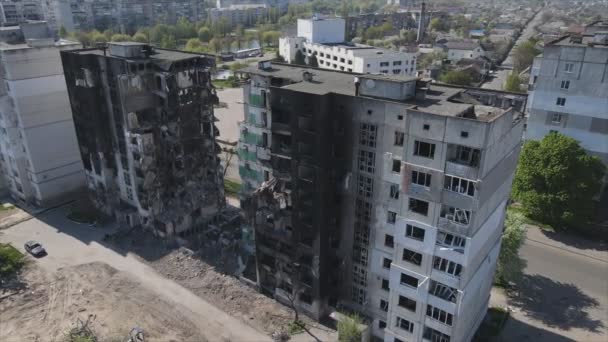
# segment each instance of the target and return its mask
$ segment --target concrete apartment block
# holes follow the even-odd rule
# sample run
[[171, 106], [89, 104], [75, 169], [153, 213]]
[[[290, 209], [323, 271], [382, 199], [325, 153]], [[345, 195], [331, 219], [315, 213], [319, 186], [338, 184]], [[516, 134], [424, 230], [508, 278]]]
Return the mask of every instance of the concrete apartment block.
[[239, 146], [242, 187], [242, 202], [247, 218], [246, 236], [254, 237], [259, 287], [262, 291], [282, 301], [294, 300], [303, 311], [319, 319], [342, 306], [367, 316], [373, 337], [387, 341], [469, 341], [479, 325], [486, 310], [498, 254], [507, 201], [520, 148], [526, 97], [482, 89], [468, 89], [434, 84], [411, 77], [375, 75], [355, 75], [262, 61], [258, 66], [241, 70], [251, 79], [244, 89], [246, 102]]
[[563, 37], [546, 44], [542, 55], [535, 59], [530, 76], [529, 93], [530, 99], [528, 105], [529, 116], [526, 133], [526, 139], [539, 140], [552, 131], [560, 132], [577, 140], [589, 153], [598, 156], [608, 166], [608, 21], [599, 21], [588, 25], [582, 35]]
[[84, 186], [84, 172], [78, 149], [70, 105], [59, 52], [80, 48], [80, 44], [64, 40], [53, 41], [45, 22], [22, 24], [21, 28], [11, 31], [10, 41], [0, 42], [0, 65], [2, 69], [0, 87], [0, 164], [8, 187], [14, 199], [28, 204], [46, 207], [55, 205], [64, 201]]
[[195, 227], [210, 222], [224, 205], [223, 178], [219, 157], [220, 149], [215, 140], [219, 133], [214, 124], [213, 106], [218, 100], [210, 81], [210, 68], [214, 66], [214, 59], [198, 54], [153, 48], [145, 43], [109, 43], [108, 48], [75, 50], [61, 53], [80, 150], [84, 165], [90, 196], [99, 209], [128, 226], [142, 226], [161, 236], [183, 235]]

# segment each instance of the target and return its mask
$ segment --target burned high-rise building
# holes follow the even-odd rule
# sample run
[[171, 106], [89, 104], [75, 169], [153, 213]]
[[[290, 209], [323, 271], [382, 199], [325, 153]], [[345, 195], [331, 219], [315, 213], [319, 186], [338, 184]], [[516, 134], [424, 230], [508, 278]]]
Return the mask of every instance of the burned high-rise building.
[[245, 112], [239, 145], [242, 202], [247, 214], [246, 236], [254, 236], [258, 281], [261, 290], [288, 304], [294, 303], [303, 311], [316, 318], [322, 317], [343, 306], [362, 314], [371, 325], [371, 335], [385, 341], [470, 341], [486, 312], [500, 245], [506, 206], [520, 149], [526, 96], [480, 89], [465, 89], [397, 75], [358, 75], [262, 61], [257, 68], [251, 66], [241, 70], [251, 78], [244, 90]]
[[121, 223], [131, 226], [141, 225], [162, 236], [181, 234], [212, 219], [219, 208], [224, 206], [223, 179], [218, 155], [221, 151], [215, 141], [218, 131], [214, 124], [213, 105], [218, 101], [210, 81], [209, 69], [215, 64], [213, 58], [190, 53], [154, 48], [145, 44], [125, 42], [109, 44], [108, 48], [62, 51], [61, 55], [81, 154], [86, 172], [88, 186], [92, 200], [100, 210], [117, 218]]

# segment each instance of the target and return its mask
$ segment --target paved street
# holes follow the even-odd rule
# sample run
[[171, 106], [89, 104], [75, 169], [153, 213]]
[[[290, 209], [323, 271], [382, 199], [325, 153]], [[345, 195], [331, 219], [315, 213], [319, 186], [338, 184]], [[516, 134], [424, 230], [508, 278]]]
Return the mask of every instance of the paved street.
[[[571, 235], [544, 232], [535, 227], [530, 227], [526, 241], [519, 254], [527, 263], [523, 280], [518, 285], [521, 292], [506, 299], [507, 303], [514, 311], [503, 332], [503, 341], [535, 342], [550, 341], [608, 341], [608, 247], [599, 243], [585, 240]], [[493, 303], [506, 300], [493, 292]]]
[[524, 29], [519, 37], [516, 41], [513, 47], [509, 52], [507, 58], [503, 61], [501, 65], [501, 69], [497, 70], [492, 79], [491, 79], [480, 87], [487, 89], [502, 90], [505, 82], [508, 75], [512, 70], [513, 66], [513, 53], [516, 47], [520, 44], [526, 41], [534, 36], [535, 32], [534, 27], [539, 24], [542, 16], [543, 11], [539, 11], [536, 15]]
[[196, 322], [201, 334], [210, 341], [266, 341], [270, 338], [222, 311], [178, 284], [160, 275], [150, 267], [131, 254], [114, 250], [102, 242], [103, 235], [110, 231], [113, 227], [95, 228], [74, 223], [65, 218], [67, 211], [63, 208], [59, 208], [38, 216], [30, 220], [23, 222], [5, 230], [0, 231], [0, 242], [12, 244], [23, 251], [23, 246], [26, 241], [34, 239], [44, 243], [49, 255], [36, 261], [40, 266], [52, 273], [59, 268], [94, 262], [103, 262], [121, 271], [125, 271], [135, 277], [141, 284], [157, 294], [160, 298], [179, 307], [181, 311]]

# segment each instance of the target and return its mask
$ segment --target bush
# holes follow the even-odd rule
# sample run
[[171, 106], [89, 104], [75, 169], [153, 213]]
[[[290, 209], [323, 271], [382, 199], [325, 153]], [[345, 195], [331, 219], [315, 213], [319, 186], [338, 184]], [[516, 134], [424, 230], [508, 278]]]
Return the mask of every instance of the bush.
[[341, 342], [361, 342], [361, 332], [358, 325], [362, 322], [358, 315], [354, 315], [345, 315], [343, 319], [338, 322], [338, 340]]
[[498, 258], [495, 279], [495, 283], [500, 286], [507, 286], [512, 282], [516, 281], [522, 276], [525, 265], [525, 261], [519, 257], [519, 250], [524, 241], [526, 234], [524, 217], [520, 212], [507, 211], [505, 222], [505, 227], [502, 238], [500, 254]]
[[473, 81], [470, 75], [466, 73], [459, 71], [450, 71], [440, 77], [440, 81], [443, 82], [456, 85], [469, 86], [472, 82]]
[[0, 275], [7, 276], [12, 274], [16, 272], [23, 266], [24, 262], [24, 258], [23, 254], [19, 252], [16, 248], [9, 244], [0, 244]]

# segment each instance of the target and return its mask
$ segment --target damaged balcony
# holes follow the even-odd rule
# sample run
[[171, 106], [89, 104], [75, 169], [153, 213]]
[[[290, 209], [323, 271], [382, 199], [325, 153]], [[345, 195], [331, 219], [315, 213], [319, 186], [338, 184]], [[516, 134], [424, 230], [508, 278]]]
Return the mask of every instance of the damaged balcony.
[[274, 109], [272, 113], [271, 129], [273, 133], [279, 133], [285, 135], [291, 135], [291, 128], [290, 126], [291, 118], [288, 113], [278, 109]]
[[446, 205], [442, 205], [439, 218], [437, 227], [444, 230], [454, 233], [458, 235], [469, 236], [469, 227], [472, 220], [472, 214], [471, 210], [464, 209]]
[[445, 173], [463, 178], [474, 180], [478, 179], [479, 168], [481, 157], [481, 150], [461, 145], [453, 144], [448, 144], [446, 162]]
[[277, 134], [273, 134], [272, 138], [272, 142], [271, 151], [273, 154], [282, 156], [290, 159], [292, 152], [292, 139], [290, 135]]

